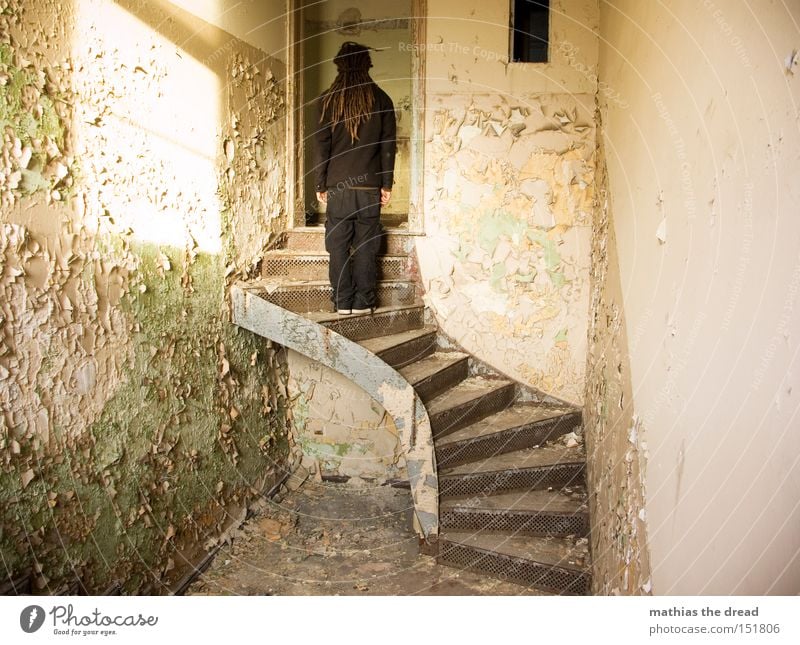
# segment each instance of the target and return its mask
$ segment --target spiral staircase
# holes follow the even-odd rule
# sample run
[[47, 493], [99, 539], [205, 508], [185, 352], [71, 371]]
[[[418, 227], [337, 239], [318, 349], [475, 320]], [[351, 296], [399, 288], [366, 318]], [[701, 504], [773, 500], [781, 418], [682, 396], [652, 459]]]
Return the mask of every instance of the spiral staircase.
[[305, 227], [287, 231], [279, 247], [264, 255], [261, 279], [235, 285], [232, 290], [234, 323], [306, 355], [344, 374], [378, 401], [394, 419], [405, 451], [421, 551], [435, 556], [439, 564], [481, 572], [556, 594], [587, 594], [592, 592], [588, 544], [589, 521], [585, 485], [585, 454], [576, 432], [581, 426], [581, 411], [544, 397], [492, 370], [445, 338], [422, 303], [411, 246], [413, 238], [402, 229], [388, 229], [384, 236], [377, 295], [380, 306], [372, 315], [340, 316], [332, 312], [323, 227]]

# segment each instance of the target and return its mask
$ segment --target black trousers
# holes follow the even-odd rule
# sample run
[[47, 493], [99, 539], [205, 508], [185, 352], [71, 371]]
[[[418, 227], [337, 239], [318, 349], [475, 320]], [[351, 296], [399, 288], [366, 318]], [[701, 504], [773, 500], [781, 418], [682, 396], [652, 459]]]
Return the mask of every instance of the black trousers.
[[325, 245], [330, 257], [329, 276], [333, 292], [333, 301], [336, 308], [341, 309], [355, 308], [360, 309], [376, 306], [375, 290], [377, 281], [377, 255], [380, 248], [382, 232], [380, 221], [380, 192], [379, 188], [369, 189], [329, 188], [328, 195], [325, 229]]

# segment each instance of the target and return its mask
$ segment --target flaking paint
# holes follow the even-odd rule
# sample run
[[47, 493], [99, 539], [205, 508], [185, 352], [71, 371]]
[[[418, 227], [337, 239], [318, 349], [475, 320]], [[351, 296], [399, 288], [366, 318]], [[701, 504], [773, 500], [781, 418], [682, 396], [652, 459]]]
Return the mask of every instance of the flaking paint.
[[428, 0], [424, 52], [427, 75], [425, 86], [424, 236], [417, 239], [416, 248], [426, 299], [443, 331], [466, 350], [512, 378], [562, 400], [580, 404], [584, 390], [591, 229], [595, 160], [594, 94], [596, 90], [598, 8], [595, 1], [551, 2], [551, 54], [547, 64], [525, 64], [509, 62], [510, 5], [445, 0]]
[[[259, 252], [283, 227], [281, 161], [284, 155], [282, 66], [255, 48], [167, 3], [110, 2], [106, 0], [28, 3], [6, 0], [0, 3], [2, 53], [0, 97], [4, 124], [0, 192], [4, 204], [0, 235], [2, 326], [0, 403], [2, 407], [2, 527], [0, 547], [9, 574], [31, 568], [38, 593], [59, 592], [76, 585], [98, 594], [119, 578], [126, 593], [164, 592], [217, 540], [289, 458], [284, 363], [271, 344], [244, 333], [227, 321], [226, 280], [248, 273]], [[217, 110], [219, 121], [186, 141], [177, 140], [198, 118]], [[213, 106], [190, 105], [204, 83], [218, 83], [219, 92], [205, 97]], [[182, 117], [183, 125], [166, 136], [157, 115], [166, 106], [166, 120]], [[195, 88], [186, 85], [188, 65], [200, 65]], [[239, 140], [239, 155], [230, 160], [224, 141]], [[191, 156], [196, 162], [197, 176], [180, 164]], [[150, 123], [139, 117], [142, 104], [152, 109]], [[20, 181], [23, 169], [35, 173], [28, 183]], [[227, 228], [219, 211], [228, 210]]]

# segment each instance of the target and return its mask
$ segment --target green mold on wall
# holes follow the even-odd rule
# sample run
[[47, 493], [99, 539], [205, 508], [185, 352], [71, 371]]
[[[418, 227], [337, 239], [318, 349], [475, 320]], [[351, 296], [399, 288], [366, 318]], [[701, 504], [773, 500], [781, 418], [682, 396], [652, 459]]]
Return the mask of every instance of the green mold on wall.
[[[46, 136], [51, 138], [60, 148], [65, 144], [66, 126], [56, 111], [53, 98], [43, 94], [45, 90], [44, 79], [32, 67], [20, 68], [14, 65], [14, 56], [11, 46], [0, 42], [0, 69], [5, 75], [5, 83], [0, 86], [0, 129], [10, 126], [23, 144], [30, 143], [32, 139], [42, 139]], [[34, 91], [39, 94], [38, 103], [41, 108], [41, 115], [37, 118], [26, 104], [24, 93]]]
[[548, 271], [554, 271], [561, 265], [561, 258], [556, 244], [544, 231], [537, 229], [532, 229], [527, 231], [527, 235], [532, 242], [538, 245], [543, 249], [545, 264]]
[[[163, 572], [176, 544], [190, 544], [196, 538], [185, 529], [206, 512], [209, 502], [220, 509], [227, 500], [217, 495], [217, 486], [241, 493], [242, 500], [250, 496], [249, 486], [288, 454], [285, 399], [278, 395], [278, 406], [266, 415], [263, 387], [278, 388], [272, 350], [256, 336], [242, 332], [225, 320], [223, 265], [219, 257], [199, 254], [190, 270], [194, 291], [188, 294], [181, 283], [181, 271], [174, 269], [159, 275], [158, 258], [162, 252], [177, 266], [183, 251], [138, 244], [131, 249], [141, 262], [133, 280], [145, 290], [134, 289], [120, 304], [140, 330], [132, 340], [132, 352], [123, 381], [94, 422], [77, 438], [69, 439], [60, 431], [55, 433], [60, 450], [57, 461], [43, 457], [34, 479], [24, 488], [16, 471], [0, 473], [0, 498], [5, 509], [3, 525], [19, 527], [13, 533], [2, 531], [0, 545], [6, 568], [16, 570], [30, 557], [18, 549], [20, 532], [35, 537], [31, 545], [51, 589], [78, 577], [89, 591], [99, 592], [111, 578], [128, 579], [124, 591], [135, 594], [154, 581], [153, 576], [127, 577], [137, 568]], [[223, 345], [229, 373], [221, 378], [219, 352]], [[220, 439], [222, 426], [227, 427], [228, 446]], [[250, 365], [253, 354], [266, 358]], [[166, 540], [170, 526], [176, 535]]]
[[546, 269], [552, 284], [555, 289], [560, 289], [566, 284], [567, 280], [560, 269], [562, 260], [556, 244], [544, 231], [537, 229], [530, 229], [527, 233], [528, 238], [534, 243], [540, 246], [543, 251]]
[[527, 224], [512, 213], [505, 211], [496, 211], [482, 216], [478, 219], [477, 236], [477, 242], [481, 248], [489, 254], [493, 254], [502, 236], [504, 236], [510, 239], [521, 236], [527, 228]]
[[507, 269], [506, 264], [503, 262], [494, 265], [490, 278], [490, 284], [492, 289], [498, 292], [504, 292], [503, 284], [506, 276]]
[[[118, 49], [101, 37], [88, 48], [74, 43], [71, 30], [76, 15], [69, 3], [0, 2], [0, 126], [8, 136], [0, 196], [6, 205], [18, 203], [37, 212], [38, 219], [22, 221], [4, 207], [3, 220], [16, 235], [29, 235], [34, 263], [63, 260], [38, 287], [27, 277], [6, 281], [6, 296], [23, 310], [31, 304], [57, 315], [5, 332], [10, 339], [1, 354], [15, 343], [29, 353], [11, 357], [23, 367], [6, 379], [14, 388], [18, 409], [0, 420], [0, 556], [8, 573], [34, 568], [38, 594], [64, 591], [64, 586], [79, 580], [85, 592], [101, 593], [115, 578], [124, 582], [125, 593], [163, 592], [186, 572], [186, 557], [197, 558], [206, 543], [219, 537], [260, 489], [272, 483], [272, 471], [285, 466], [289, 450], [283, 357], [267, 342], [230, 324], [225, 281], [241, 275], [234, 235], [251, 226], [264, 238], [279, 233], [281, 222], [246, 219], [241, 213], [259, 212], [259, 199], [281, 201], [281, 182], [256, 196], [242, 189], [253, 184], [245, 171], [220, 184], [240, 196], [233, 209], [227, 195], [221, 195], [223, 255], [189, 254], [178, 240], [174, 248], [133, 241], [134, 233], [115, 224], [115, 207], [123, 210], [169, 183], [171, 154], [162, 158], [147, 147], [133, 160], [120, 157], [117, 123], [96, 116], [116, 106], [112, 81], [102, 74], [82, 74], [99, 58], [119, 64], [120, 78], [131, 71], [139, 51]], [[140, 213], [135, 205], [122, 217], [157, 217], [158, 205], [186, 212], [186, 222], [202, 227], [191, 207], [203, 196], [216, 212], [212, 186], [195, 192], [188, 186]], [[226, 110], [239, 108], [258, 122], [275, 97], [252, 93], [246, 105], [230, 101]], [[97, 366], [86, 393], [69, 383], [77, 359]], [[142, 75], [144, 89], [159, 98], [174, 76]], [[282, 159], [284, 138], [275, 136], [259, 161]], [[259, 53], [252, 47], [234, 39], [225, 56]], [[242, 121], [241, 115], [219, 115], [224, 128]], [[98, 182], [115, 187], [115, 198], [108, 204]], [[175, 58], [171, 50], [157, 61], [166, 72]], [[44, 424], [31, 424], [39, 405], [46, 414]], [[29, 378], [24, 369], [40, 358], [40, 368]], [[107, 177], [98, 178], [102, 157], [108, 157]], [[221, 170], [223, 159], [205, 160]], [[68, 404], [52, 404], [55, 394]], [[158, 259], [169, 258], [170, 270]], [[82, 201], [71, 201], [79, 189]]]
[[305, 436], [298, 436], [298, 442], [302, 449], [304, 454], [316, 459], [326, 468], [333, 470], [337, 470], [340, 463], [340, 459], [357, 455], [362, 455], [366, 454], [367, 450], [363, 445], [346, 442], [335, 443], [322, 441], [314, 441], [313, 437]]
[[46, 176], [45, 168], [50, 158], [46, 142], [54, 143], [61, 154], [66, 144], [67, 128], [65, 121], [56, 108], [56, 101], [61, 102], [63, 112], [69, 104], [68, 98], [60, 95], [49, 96], [46, 92], [54, 90], [46, 84], [47, 76], [32, 66], [21, 68], [15, 65], [13, 50], [9, 44], [0, 43], [0, 129], [5, 133], [11, 132], [18, 141], [19, 150], [30, 147], [30, 157], [23, 165], [16, 159], [13, 167], [22, 174], [18, 184], [12, 188], [25, 195], [30, 195], [59, 186], [63, 189], [71, 187], [72, 181], [65, 182], [59, 177]]
[[349, 443], [343, 442], [345, 443], [339, 443], [333, 444], [334, 452], [338, 457], [343, 457], [352, 453], [357, 453], [364, 454], [365, 450], [364, 450], [363, 446], [356, 445]]

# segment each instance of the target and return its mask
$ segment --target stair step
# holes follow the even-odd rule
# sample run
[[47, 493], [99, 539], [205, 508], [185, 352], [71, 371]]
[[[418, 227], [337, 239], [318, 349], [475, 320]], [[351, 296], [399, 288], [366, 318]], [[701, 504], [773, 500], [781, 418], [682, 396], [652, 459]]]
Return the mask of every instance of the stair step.
[[436, 443], [437, 463], [443, 467], [474, 461], [495, 455], [537, 446], [576, 429], [581, 425], [581, 412], [567, 407], [555, 407], [532, 403], [517, 403], [511, 407], [494, 414], [446, 436]]
[[588, 549], [584, 539], [579, 542], [566, 538], [509, 537], [505, 535], [476, 533], [471, 531], [456, 531], [448, 530], [440, 536], [437, 563], [480, 572], [511, 581], [560, 594], [579, 595], [589, 594], [591, 589], [591, 578], [588, 566]]
[[514, 534], [566, 536], [571, 535], [586, 536], [589, 529], [585, 489], [577, 488], [570, 492], [539, 490], [511, 492], [488, 496], [475, 496], [460, 500], [444, 499], [440, 506], [440, 524], [442, 528], [460, 530], [479, 530], [483, 532], [506, 532]]
[[311, 312], [304, 315], [309, 319], [323, 325], [335, 332], [352, 340], [357, 341], [422, 328], [424, 324], [424, 307], [419, 305], [407, 306], [380, 307], [372, 314], [363, 314], [342, 316], [329, 312]]
[[466, 379], [454, 387], [433, 399], [427, 407], [434, 437], [437, 439], [473, 423], [510, 405], [515, 395], [515, 387], [512, 382], [501, 379], [488, 379], [482, 376], [475, 376]]
[[[268, 252], [264, 257], [262, 263], [262, 276], [267, 279], [281, 277], [294, 280], [312, 280], [327, 281], [329, 277], [329, 257], [327, 253], [312, 253], [287, 249]], [[407, 256], [383, 256], [378, 258], [378, 274], [379, 280], [401, 280], [407, 277], [409, 270], [408, 264], [409, 260]]]
[[[325, 231], [323, 226], [313, 227], [299, 227], [286, 231], [284, 248], [292, 250], [314, 253], [325, 253], [324, 237]], [[384, 227], [384, 233], [378, 255], [390, 255], [394, 256], [407, 255], [412, 247], [413, 241], [413, 236], [407, 233], [407, 229]]]
[[[288, 310], [298, 313], [332, 311], [332, 288], [327, 280], [313, 281], [291, 281], [268, 280], [263, 279], [249, 283], [259, 296], [270, 302]], [[401, 305], [411, 305], [416, 304], [416, 288], [414, 282], [404, 281], [382, 281], [378, 283], [375, 294], [378, 302], [381, 306]]]
[[444, 497], [483, 495], [512, 490], [537, 490], [549, 488], [560, 489], [572, 486], [582, 485], [584, 481], [585, 457], [582, 446], [570, 448], [554, 445], [516, 451], [487, 458], [479, 461], [439, 470], [440, 495]]
[[402, 375], [413, 387], [422, 401], [426, 402], [465, 379], [468, 375], [469, 363], [468, 364], [469, 355], [461, 352], [437, 352], [404, 367], [399, 370]]
[[[408, 213], [392, 213], [380, 212], [380, 220], [384, 227], [401, 227], [408, 222]], [[305, 226], [315, 226], [324, 225], [326, 218], [326, 213], [310, 213], [306, 212]]]
[[359, 343], [368, 350], [396, 369], [407, 365], [433, 353], [436, 349], [436, 336], [437, 328], [433, 326], [426, 326], [419, 329], [414, 329], [393, 334], [363, 340]]

